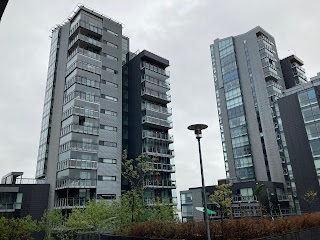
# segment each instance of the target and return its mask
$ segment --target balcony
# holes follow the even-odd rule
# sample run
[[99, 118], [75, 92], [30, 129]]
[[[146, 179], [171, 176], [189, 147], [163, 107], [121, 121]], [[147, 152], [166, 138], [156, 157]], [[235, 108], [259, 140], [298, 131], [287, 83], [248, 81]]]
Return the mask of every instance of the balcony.
[[148, 180], [148, 179], [144, 181], [144, 187], [149, 188], [170, 188], [175, 189], [176, 187], [176, 181], [174, 180]]
[[99, 134], [99, 128], [95, 127], [79, 125], [71, 124], [61, 129], [61, 136], [63, 136], [71, 132], [84, 133], [84, 134], [97, 135]]
[[175, 165], [161, 163], [149, 162], [148, 163], [148, 169], [155, 170], [153, 171], [158, 171], [174, 173], [175, 171]]
[[63, 179], [65, 180], [60, 180], [56, 182], [56, 190], [68, 188], [96, 188], [97, 182], [97, 180], [89, 179]]
[[167, 148], [153, 147], [142, 147], [142, 152], [147, 154], [148, 155], [158, 156], [163, 157], [167, 157], [171, 158], [174, 157], [174, 151]]
[[170, 88], [170, 83], [169, 83], [165, 81], [154, 78], [147, 75], [146, 74], [144, 79], [142, 76], [141, 80], [141, 83], [148, 82], [154, 84], [158, 86], [163, 87], [169, 90]]
[[55, 202], [55, 208], [67, 208], [80, 207], [84, 207], [86, 202], [86, 199], [84, 198], [57, 198]]
[[[144, 198], [144, 201], [147, 205], [152, 206], [156, 204], [156, 199], [154, 198]], [[175, 197], [171, 197], [173, 198], [166, 198], [169, 200], [169, 204], [172, 205], [177, 205], [177, 198]], [[162, 205], [162, 203], [159, 204]]]
[[250, 202], [257, 201], [257, 197], [255, 196], [244, 196], [238, 195], [234, 195], [232, 196], [233, 202]]
[[141, 63], [141, 70], [144, 69], [144, 68], [160, 74], [167, 77], [170, 77], [170, 72], [163, 69], [159, 67], [144, 61], [144, 62]]
[[68, 49], [69, 49], [79, 40], [81, 40], [94, 46], [99, 48], [100, 50], [102, 47], [102, 43], [99, 41], [92, 38], [90, 38], [79, 33], [78, 35], [74, 37], [74, 38], [68, 45]]
[[155, 112], [164, 114], [168, 115], [172, 115], [172, 110], [171, 108], [167, 108], [160, 105], [147, 102], [148, 103], [142, 103], [142, 110], [149, 110]]
[[44, 179], [40, 179], [26, 178], [17, 178], [15, 182], [15, 184], [45, 184], [45, 180]]
[[95, 25], [89, 22], [87, 22], [83, 20], [79, 20], [72, 28], [71, 30], [70, 28], [70, 36], [72, 36], [75, 31], [80, 27], [81, 27], [91, 32], [99, 35], [102, 36], [102, 29]]
[[168, 94], [160, 92], [146, 88], [143, 88], [141, 91], [141, 96], [148, 100], [156, 102], [163, 104], [166, 104], [171, 102], [171, 96]]
[[93, 169], [93, 170], [97, 169], [97, 161], [86, 160], [76, 159], [68, 159], [60, 162], [58, 162], [58, 165], [57, 170], [60, 171], [66, 169]]
[[101, 56], [98, 54], [91, 51], [89, 51], [79, 47], [78, 47], [74, 49], [70, 54], [67, 59], [67, 61], [71, 60], [76, 54], [81, 54], [88, 57], [92, 58], [96, 60], [101, 61]]
[[171, 143], [173, 142], [173, 135], [168, 135], [170, 134], [155, 131], [147, 130], [143, 130], [142, 133], [142, 139], [149, 138], [159, 140], [167, 141]]
[[149, 116], [143, 116], [142, 119], [142, 124], [146, 126], [159, 128], [160, 129], [171, 129], [173, 126], [171, 121], [161, 119]]
[[278, 81], [280, 78], [278, 75], [279, 74], [276, 74], [272, 71], [266, 71], [264, 72], [265, 78], [267, 81], [272, 80]]
[[290, 199], [288, 195], [283, 194], [279, 195], [277, 194], [278, 201], [281, 202], [286, 201], [290, 201]]

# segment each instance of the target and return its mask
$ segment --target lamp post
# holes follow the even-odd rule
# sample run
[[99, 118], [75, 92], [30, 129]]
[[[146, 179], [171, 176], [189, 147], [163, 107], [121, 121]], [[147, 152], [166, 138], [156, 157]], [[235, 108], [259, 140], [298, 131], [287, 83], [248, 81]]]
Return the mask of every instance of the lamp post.
[[204, 213], [205, 222], [206, 226], [207, 240], [210, 240], [210, 232], [208, 220], [208, 215], [207, 206], [206, 195], [204, 179], [203, 172], [202, 158], [201, 151], [200, 139], [202, 138], [202, 130], [207, 128], [209, 126], [202, 124], [195, 124], [189, 126], [188, 129], [194, 131], [196, 136], [196, 138], [198, 141], [199, 152], [200, 162], [201, 173], [202, 185], [202, 192], [203, 202], [205, 214]]

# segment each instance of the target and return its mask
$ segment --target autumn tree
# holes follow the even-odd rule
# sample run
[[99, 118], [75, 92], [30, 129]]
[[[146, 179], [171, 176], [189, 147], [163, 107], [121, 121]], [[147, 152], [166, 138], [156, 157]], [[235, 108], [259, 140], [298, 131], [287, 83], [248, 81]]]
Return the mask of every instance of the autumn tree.
[[312, 190], [308, 190], [302, 197], [304, 201], [306, 201], [308, 209], [308, 213], [310, 214], [310, 205], [316, 201], [317, 199], [317, 192], [316, 192]]

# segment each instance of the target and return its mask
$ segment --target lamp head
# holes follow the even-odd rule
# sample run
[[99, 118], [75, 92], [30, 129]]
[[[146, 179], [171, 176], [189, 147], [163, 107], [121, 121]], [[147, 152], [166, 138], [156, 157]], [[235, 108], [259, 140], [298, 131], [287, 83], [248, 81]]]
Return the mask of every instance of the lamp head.
[[202, 130], [207, 128], [208, 126], [204, 124], [193, 124], [195, 125], [191, 125], [187, 128], [190, 130], [193, 130], [195, 132], [196, 136], [197, 139], [201, 139], [202, 137]]

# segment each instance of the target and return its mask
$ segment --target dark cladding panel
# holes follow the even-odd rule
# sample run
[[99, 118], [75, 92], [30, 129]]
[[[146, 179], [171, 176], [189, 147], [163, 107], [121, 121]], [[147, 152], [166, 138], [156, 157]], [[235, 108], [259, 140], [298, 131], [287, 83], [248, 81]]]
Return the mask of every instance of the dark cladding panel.
[[[306, 191], [311, 190], [317, 191], [319, 196], [320, 191], [317, 177], [313, 159], [302, 115], [298, 99], [297, 94], [293, 94], [285, 97], [278, 100], [279, 109], [282, 122], [286, 139], [290, 160], [292, 167], [293, 175], [295, 180], [297, 192], [302, 212], [307, 212], [307, 205], [305, 201], [301, 198], [305, 193]], [[320, 210], [320, 204], [311, 204], [311, 210], [316, 211]]]

